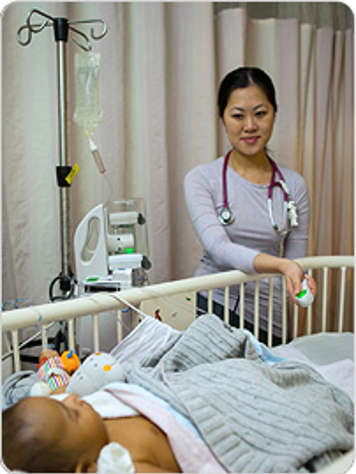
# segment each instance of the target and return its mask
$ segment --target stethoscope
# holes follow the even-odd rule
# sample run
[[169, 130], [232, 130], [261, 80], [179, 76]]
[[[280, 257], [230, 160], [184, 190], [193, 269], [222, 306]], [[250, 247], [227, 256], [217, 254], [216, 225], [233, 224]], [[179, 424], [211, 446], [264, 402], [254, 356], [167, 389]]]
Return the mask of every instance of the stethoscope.
[[[298, 226], [298, 218], [296, 204], [291, 198], [288, 187], [282, 173], [274, 161], [269, 156], [268, 158], [272, 167], [272, 176], [268, 187], [267, 204], [269, 216], [272, 226], [282, 237], [286, 236], [293, 228]], [[218, 217], [222, 225], [226, 226], [231, 225], [234, 221], [234, 216], [228, 204], [227, 187], [227, 181], [226, 179], [228, 162], [232, 149], [225, 156], [223, 166], [222, 178], [223, 190], [223, 209], [219, 212]], [[273, 188], [277, 186], [282, 189], [283, 195], [283, 220], [286, 224], [284, 228], [278, 226], [274, 220], [272, 208], [272, 202]]]

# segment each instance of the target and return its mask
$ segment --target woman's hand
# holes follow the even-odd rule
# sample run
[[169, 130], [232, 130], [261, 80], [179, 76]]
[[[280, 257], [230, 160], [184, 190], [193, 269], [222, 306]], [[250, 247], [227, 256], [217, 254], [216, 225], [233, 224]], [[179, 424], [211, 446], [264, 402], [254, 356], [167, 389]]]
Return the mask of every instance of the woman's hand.
[[258, 254], [254, 260], [254, 264], [255, 270], [259, 273], [280, 273], [284, 275], [286, 279], [286, 286], [287, 290], [290, 295], [293, 302], [296, 303], [297, 301], [295, 297], [302, 289], [302, 282], [305, 277], [308, 281], [308, 285], [314, 297], [316, 293], [316, 284], [315, 280], [304, 273], [301, 266], [293, 260], [285, 258], [274, 257], [266, 254]]
[[287, 290], [293, 302], [297, 303], [296, 296], [302, 289], [302, 281], [304, 278], [304, 274], [302, 269], [300, 265], [295, 262], [295, 261], [287, 259], [281, 259], [282, 261], [280, 264], [280, 271], [285, 277]]
[[314, 298], [317, 292], [317, 288], [316, 281], [311, 277], [307, 274], [304, 274], [304, 276], [308, 283], [308, 285], [312, 293], [312, 294]]
[[297, 303], [296, 296], [302, 289], [302, 282], [305, 277], [306, 280], [314, 298], [316, 291], [316, 283], [314, 279], [308, 275], [304, 273], [300, 265], [296, 262], [292, 260], [286, 259], [281, 259], [284, 260], [281, 262], [280, 269], [281, 273], [285, 276], [286, 282], [286, 286], [287, 290], [291, 297], [293, 303]]

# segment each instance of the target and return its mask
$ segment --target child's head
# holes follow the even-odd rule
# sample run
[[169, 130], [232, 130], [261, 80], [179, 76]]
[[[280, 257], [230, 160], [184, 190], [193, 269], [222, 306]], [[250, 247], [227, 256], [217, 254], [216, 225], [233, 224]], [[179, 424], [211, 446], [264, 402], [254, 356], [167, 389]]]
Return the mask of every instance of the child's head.
[[46, 397], [30, 397], [22, 400], [8, 409], [3, 414], [2, 436], [3, 450], [3, 461], [10, 470], [21, 470], [31, 472], [86, 472], [91, 464], [96, 461], [103, 446], [108, 443], [108, 436], [105, 426], [101, 417], [90, 405], [83, 401], [75, 394], [71, 394], [62, 402]]

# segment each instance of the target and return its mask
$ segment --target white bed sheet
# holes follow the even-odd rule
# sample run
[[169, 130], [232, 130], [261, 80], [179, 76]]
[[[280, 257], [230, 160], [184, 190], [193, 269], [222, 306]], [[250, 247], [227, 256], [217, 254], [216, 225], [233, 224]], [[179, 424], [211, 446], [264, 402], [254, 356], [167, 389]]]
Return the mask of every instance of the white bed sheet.
[[342, 333], [326, 332], [309, 335], [294, 339], [289, 345], [298, 349], [314, 363], [320, 365], [324, 365], [346, 359], [354, 360], [354, 334], [350, 332]]
[[353, 333], [319, 333], [311, 335], [299, 337], [288, 344], [274, 347], [271, 350], [274, 355], [292, 360], [303, 362], [311, 366], [321, 374], [326, 380], [342, 389], [354, 400], [354, 337]]

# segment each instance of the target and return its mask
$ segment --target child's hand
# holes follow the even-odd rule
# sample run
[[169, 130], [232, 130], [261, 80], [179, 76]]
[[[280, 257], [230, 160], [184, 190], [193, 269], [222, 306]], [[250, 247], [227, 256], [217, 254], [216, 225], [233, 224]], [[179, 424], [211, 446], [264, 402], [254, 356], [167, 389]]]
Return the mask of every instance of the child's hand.
[[39, 358], [39, 362], [40, 362], [44, 359], [47, 359], [51, 357], [59, 357], [59, 355], [57, 351], [49, 349], [43, 349], [41, 353]]
[[60, 387], [51, 392], [51, 395], [54, 395], [66, 393], [66, 388], [68, 384], [64, 386], [62, 386]]

